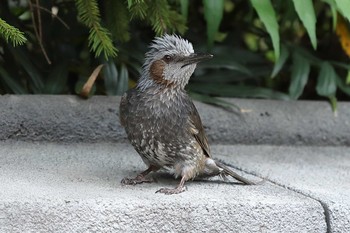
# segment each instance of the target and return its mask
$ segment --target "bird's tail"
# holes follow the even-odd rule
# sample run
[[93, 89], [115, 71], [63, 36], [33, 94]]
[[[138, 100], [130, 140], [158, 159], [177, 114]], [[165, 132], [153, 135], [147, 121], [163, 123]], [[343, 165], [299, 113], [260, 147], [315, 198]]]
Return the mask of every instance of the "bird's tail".
[[226, 176], [230, 176], [239, 181], [247, 185], [254, 185], [255, 183], [239, 175], [227, 167], [227, 166], [222, 163], [218, 161], [215, 161], [216, 165], [223, 170], [220, 173], [220, 174], [224, 179]]

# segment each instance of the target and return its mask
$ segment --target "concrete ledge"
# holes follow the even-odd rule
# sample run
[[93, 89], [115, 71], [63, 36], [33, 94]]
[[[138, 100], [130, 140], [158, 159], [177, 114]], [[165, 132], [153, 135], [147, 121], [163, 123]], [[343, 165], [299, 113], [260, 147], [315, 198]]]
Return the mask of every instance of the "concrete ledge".
[[265, 146], [215, 146], [213, 152], [227, 162], [235, 164], [243, 170], [261, 177], [266, 177], [272, 183], [304, 195], [320, 202], [324, 208], [327, 225], [327, 232], [350, 232], [350, 147], [315, 147], [305, 146], [301, 147], [291, 146]]
[[225, 183], [217, 179], [188, 182], [188, 191], [179, 195], [169, 196], [153, 193], [161, 187], [175, 186], [179, 182], [164, 174], [157, 174], [158, 183], [130, 187], [120, 185], [120, 180], [126, 176], [132, 176], [146, 167], [127, 141], [118, 119], [119, 97], [94, 97], [88, 100], [82, 100], [75, 96], [15, 96], [8, 95], [0, 97], [0, 211], [0, 232], [144, 232], [182, 232], [186, 231], [243, 232], [350, 232], [350, 172], [350, 147], [350, 103], [338, 103], [338, 117], [334, 117], [327, 102], [286, 102], [262, 100], [227, 100], [241, 108], [243, 112], [230, 112], [200, 103], [196, 103], [210, 139], [213, 156], [234, 165], [245, 172], [244, 176], [257, 181], [261, 177], [266, 177], [268, 182], [255, 186], [243, 186], [233, 182]]
[[[188, 182], [186, 192], [170, 196], [155, 193], [159, 188], [175, 186], [178, 181], [161, 174], [157, 176], [158, 183], [135, 186], [121, 186], [119, 182], [125, 176], [134, 175], [145, 167], [137, 154], [128, 144], [113, 143], [78, 144], [34, 143], [7, 141], [0, 144], [0, 232], [165, 232], [305, 232], [326, 232], [327, 228], [323, 207], [317, 200], [268, 182], [254, 186], [242, 186], [233, 182], [225, 183], [218, 180]], [[215, 146], [213, 151], [222, 152], [219, 158], [225, 158], [224, 154], [231, 153], [227, 147]], [[249, 179], [257, 179], [247, 174], [243, 174]], [[237, 147], [244, 151], [244, 147]], [[251, 150], [256, 151], [252, 145]]]
[[[241, 108], [244, 112], [230, 112], [201, 103], [196, 103], [211, 143], [228, 144], [262, 144], [285, 145], [350, 145], [350, 103], [338, 103], [338, 117], [334, 116], [329, 105], [326, 101], [322, 102], [316, 102], [294, 101], [286, 102], [267, 100], [226, 99], [230, 102]], [[118, 113], [119, 97], [112, 97], [96, 96], [88, 100], [83, 100], [76, 96], [48, 96], [26, 95], [20, 96], [6, 95], [0, 97], [0, 140], [15, 139], [29, 141], [74, 142], [126, 142], [125, 134], [119, 123]]]

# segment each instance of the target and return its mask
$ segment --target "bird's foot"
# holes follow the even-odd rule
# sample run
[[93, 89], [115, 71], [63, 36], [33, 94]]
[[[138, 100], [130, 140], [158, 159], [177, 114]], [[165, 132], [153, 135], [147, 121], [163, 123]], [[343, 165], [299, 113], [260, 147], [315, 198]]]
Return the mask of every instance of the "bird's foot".
[[144, 176], [138, 175], [137, 177], [133, 178], [128, 178], [126, 177], [121, 180], [121, 183], [124, 185], [135, 185], [145, 183], [151, 183], [156, 181], [152, 178], [147, 178]]
[[166, 195], [178, 194], [184, 192], [186, 189], [186, 187], [179, 187], [175, 188], [172, 188], [174, 189], [168, 188], [162, 188], [155, 192], [158, 193], [162, 193]]

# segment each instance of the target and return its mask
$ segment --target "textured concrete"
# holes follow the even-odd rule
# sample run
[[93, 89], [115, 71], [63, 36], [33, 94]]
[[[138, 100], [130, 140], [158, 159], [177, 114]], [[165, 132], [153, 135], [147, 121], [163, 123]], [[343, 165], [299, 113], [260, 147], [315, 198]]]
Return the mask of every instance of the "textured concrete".
[[[201, 103], [196, 103], [211, 143], [228, 144], [252, 144], [295, 145], [350, 145], [350, 103], [338, 103], [338, 117], [332, 113], [330, 106], [326, 101], [320, 102], [311, 102], [297, 101], [284, 102], [268, 100], [253, 100], [233, 99], [228, 101], [241, 108], [241, 112], [234, 111], [230, 112]], [[17, 139], [28, 141], [93, 142], [126, 142], [124, 131], [119, 124], [118, 115], [119, 97], [106, 97], [100, 96], [85, 100], [75, 96], [22, 96], [6, 95], [0, 97], [0, 140]]]
[[319, 147], [253, 146], [218, 146], [213, 148], [213, 153], [219, 155], [224, 160], [230, 163], [236, 164], [239, 168], [261, 177], [265, 177], [274, 183], [310, 197], [318, 201], [323, 205], [328, 224], [328, 232], [337, 232], [339, 233], [350, 232], [350, 147]]
[[[170, 196], [154, 193], [158, 188], [175, 186], [179, 182], [163, 174], [156, 176], [158, 183], [135, 186], [121, 186], [119, 182], [124, 176], [134, 175], [145, 167], [139, 157], [128, 144], [113, 143], [80, 144], [62, 144], [42, 142], [38, 143], [8, 141], [0, 143], [0, 232], [199, 232], [327, 232], [327, 227], [324, 212], [320, 202], [304, 195], [268, 182], [254, 186], [242, 186], [233, 182], [225, 183], [218, 180], [187, 182], [188, 190], [182, 194]], [[234, 158], [237, 164], [242, 164], [246, 156], [253, 156], [249, 168], [261, 169], [259, 158], [256, 154], [268, 157], [275, 147], [269, 150], [264, 147], [237, 147], [214, 146], [215, 153], [220, 153], [219, 157], [232, 162]], [[284, 165], [286, 157], [282, 157], [273, 164]], [[295, 180], [293, 175], [284, 177], [286, 183]], [[235, 150], [235, 157], [226, 158], [225, 154], [232, 155], [231, 150]], [[243, 173], [243, 175], [253, 180], [260, 179]], [[277, 178], [285, 175], [281, 174], [274, 174]], [[264, 162], [268, 162], [267, 157]]]
[[243, 186], [233, 182], [225, 183], [217, 179], [188, 182], [188, 191], [179, 195], [169, 196], [154, 193], [161, 187], [174, 187], [178, 182], [164, 173], [155, 175], [159, 182], [132, 187], [119, 185], [123, 176], [132, 176], [145, 168], [139, 157], [127, 142], [124, 131], [118, 121], [119, 97], [94, 97], [86, 101], [74, 96], [19, 96], [7, 95], [0, 98], [0, 232], [161, 232], [311, 232], [350, 232], [350, 107], [350, 103], [339, 103], [337, 118], [332, 112], [327, 102], [284, 102], [264, 100], [226, 100], [241, 108], [241, 112], [228, 111], [196, 102], [210, 140], [214, 156], [246, 172], [241, 174], [256, 181], [263, 177], [267, 182], [254, 186]]

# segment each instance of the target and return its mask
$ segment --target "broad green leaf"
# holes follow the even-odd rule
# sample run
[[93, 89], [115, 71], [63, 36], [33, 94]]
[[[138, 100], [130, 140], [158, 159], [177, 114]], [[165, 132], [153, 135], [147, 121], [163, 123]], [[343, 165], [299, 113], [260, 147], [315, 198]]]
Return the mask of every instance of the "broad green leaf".
[[233, 108], [239, 110], [241, 109], [237, 106], [231, 103], [221, 99], [209, 96], [210, 95], [205, 95], [193, 92], [189, 92], [190, 97], [195, 100], [209, 104], [223, 108], [230, 111]]
[[118, 95], [118, 71], [116, 66], [113, 60], [111, 58], [105, 65], [103, 69], [103, 75], [105, 87], [107, 95]]
[[189, 0], [180, 0], [181, 9], [181, 13], [187, 22], [188, 13], [189, 5]]
[[271, 89], [253, 86], [242, 85], [236, 86], [224, 84], [217, 84], [213, 83], [211, 84], [201, 83], [197, 83], [194, 85], [189, 84], [189, 90], [194, 91], [200, 93], [213, 95], [217, 96], [228, 97], [253, 98], [262, 98], [273, 99], [290, 100], [289, 96], [285, 94]]
[[193, 82], [211, 83], [215, 82], [216, 83], [228, 83], [245, 81], [245, 80], [257, 78], [262, 78], [258, 76], [250, 76], [245, 74], [238, 71], [222, 69], [216, 69], [210, 72], [201, 72], [201, 70], [195, 71], [195, 76], [191, 78]]
[[260, 55], [251, 51], [237, 47], [235, 47], [227, 45], [217, 45], [213, 48], [212, 52], [214, 55], [213, 59], [212, 59], [208, 62], [202, 64], [211, 63], [214, 61], [223, 59], [229, 62], [232, 60], [240, 63], [241, 64], [252, 63], [256, 64], [257, 63], [262, 63], [266, 64], [266, 60]]
[[142, 65], [136, 62], [132, 61], [128, 61], [129, 71], [129, 72], [135, 74], [133, 75], [139, 76], [139, 75], [142, 71]]
[[293, 61], [291, 77], [291, 82], [289, 88], [289, 94], [292, 99], [298, 99], [301, 95], [307, 82], [310, 70], [310, 62], [298, 53], [296, 51], [293, 55]]
[[329, 62], [323, 62], [321, 66], [321, 67], [317, 81], [316, 88], [318, 95], [327, 97], [334, 96], [335, 96], [336, 90], [336, 81], [337, 75], [332, 65], [331, 66]]
[[294, 5], [299, 17], [306, 29], [310, 38], [313, 47], [316, 51], [317, 46], [316, 29], [316, 18], [312, 0], [293, 0]]
[[278, 30], [278, 25], [275, 12], [272, 5], [270, 0], [251, 0], [251, 2], [254, 8], [257, 12], [259, 17], [264, 24], [272, 40], [276, 60], [278, 60], [280, 55], [280, 39]]
[[332, 109], [332, 110], [334, 114], [334, 116], [337, 116], [337, 98], [334, 96], [330, 96], [329, 99]]
[[332, 25], [334, 31], [336, 29], [337, 19], [337, 6], [335, 0], [321, 0], [324, 2], [328, 3], [331, 9], [332, 17]]
[[231, 59], [219, 58], [215, 58], [210, 61], [211, 62], [206, 62], [199, 65], [198, 66], [199, 69], [214, 69], [223, 68], [231, 70], [236, 70], [241, 72], [247, 75], [252, 76], [252, 72], [246, 67], [238, 62]]
[[350, 86], [346, 85], [344, 81], [338, 76], [336, 78], [336, 83], [338, 88], [343, 92], [349, 96], [350, 96]]
[[330, 61], [331, 64], [347, 70], [350, 71], [350, 65], [346, 63], [333, 61]]
[[106, 26], [111, 33], [113, 40], [117, 40], [121, 42], [126, 42], [130, 40], [129, 24], [130, 22], [129, 11], [125, 5], [125, 1], [115, 0], [113, 1], [105, 1], [103, 5], [104, 5], [104, 22], [106, 22]]
[[51, 73], [50, 73], [46, 82], [45, 89], [45, 93], [48, 94], [61, 94], [63, 93], [66, 86], [68, 75], [68, 71], [67, 62], [58, 62], [53, 69]]
[[28, 92], [20, 85], [16, 82], [14, 80], [3, 67], [0, 66], [0, 76], [6, 85], [12, 90], [14, 94], [28, 94]]
[[24, 52], [24, 49], [21, 47], [17, 47], [15, 48], [11, 46], [7, 46], [9, 50], [17, 61], [24, 69], [27, 73], [33, 85], [32, 87], [35, 94], [42, 93], [42, 92], [44, 88], [43, 77], [42, 79], [41, 75], [32, 62], [32, 60], [28, 57], [28, 53]]
[[324, 61], [318, 57], [313, 53], [302, 47], [292, 45], [290, 49], [290, 51], [295, 51], [295, 53], [298, 53], [310, 62], [311, 66], [312, 65], [318, 66]]
[[129, 81], [128, 71], [126, 65], [123, 63], [122, 63], [119, 74], [118, 83], [116, 94], [119, 95], [123, 95], [128, 89], [128, 79]]
[[342, 13], [342, 15], [350, 21], [350, 4], [349, 0], [335, 0], [335, 1], [337, 5], [338, 10]]
[[349, 85], [350, 83], [350, 69], [347, 74], [346, 80], [346, 84]]
[[215, 37], [219, 30], [219, 27], [222, 20], [224, 9], [224, 0], [203, 0], [204, 8], [204, 16], [207, 23], [207, 35], [209, 48], [211, 48], [214, 42]]
[[281, 46], [281, 52], [280, 57], [275, 64], [271, 75], [271, 78], [274, 78], [279, 72], [283, 67], [283, 66], [287, 60], [289, 56], [289, 52], [286, 46], [282, 45]]

